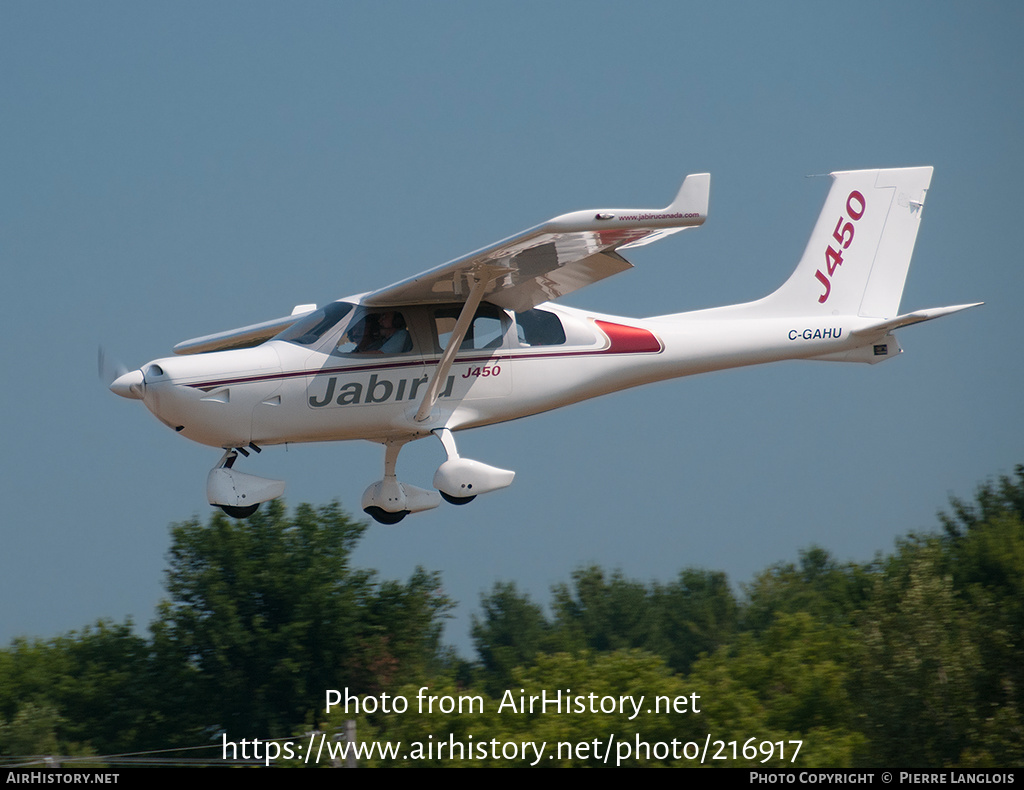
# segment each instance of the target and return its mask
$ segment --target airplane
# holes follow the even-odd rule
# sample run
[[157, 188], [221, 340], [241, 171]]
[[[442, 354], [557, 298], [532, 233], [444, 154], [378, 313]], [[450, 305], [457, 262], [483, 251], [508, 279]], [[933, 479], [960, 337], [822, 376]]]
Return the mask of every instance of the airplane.
[[[593, 209], [565, 214], [445, 264], [386, 287], [326, 304], [297, 306], [289, 316], [178, 343], [174, 357], [156, 359], [131, 372], [118, 371], [108, 388], [122, 397], [140, 400], [165, 426], [191, 440], [223, 451], [207, 480], [208, 501], [236, 519], [251, 516], [262, 503], [283, 495], [285, 483], [238, 471], [236, 461], [270, 445], [363, 439], [384, 445], [383, 477], [366, 488], [360, 505], [375, 521], [393, 525], [411, 513], [437, 508], [443, 499], [458, 506], [511, 484], [516, 473], [458, 455], [455, 432], [529, 416], [616, 391], [666, 379], [788, 359], [878, 363], [902, 353], [893, 331], [982, 304], [974, 303], [899, 313], [899, 306], [933, 167], [834, 172], [826, 200], [799, 264], [780, 288], [760, 300], [735, 305], [638, 319], [600, 314], [553, 304], [553, 300], [632, 267], [621, 253], [704, 223], [708, 213], [710, 174], [687, 175], [673, 202], [663, 209]], [[446, 456], [428, 490], [397, 480], [396, 463], [403, 445], [431, 435], [439, 439]]]

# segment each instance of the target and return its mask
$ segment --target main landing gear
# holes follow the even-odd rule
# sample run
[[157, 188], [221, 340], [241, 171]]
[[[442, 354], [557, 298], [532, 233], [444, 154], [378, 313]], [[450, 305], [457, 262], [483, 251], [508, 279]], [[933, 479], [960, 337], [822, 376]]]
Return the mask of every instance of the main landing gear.
[[384, 478], [372, 484], [364, 491], [361, 504], [364, 512], [380, 523], [389, 525], [398, 523], [412, 512], [418, 512], [435, 508], [440, 505], [440, 495], [435, 491], [427, 490], [397, 481], [395, 473], [397, 458], [401, 448], [408, 440], [388, 440], [385, 445]]
[[426, 490], [397, 481], [395, 474], [396, 461], [401, 448], [410, 439], [386, 441], [384, 478], [368, 487], [362, 497], [362, 509], [379, 523], [396, 524], [409, 514], [439, 507], [441, 498], [454, 505], [466, 505], [481, 494], [506, 487], [512, 483], [515, 472], [486, 465], [478, 461], [459, 457], [451, 430], [444, 428], [431, 431], [441, 442], [448, 458], [435, 473], [433, 484], [436, 491]]
[[[285, 488], [284, 481], [263, 478], [237, 471], [232, 468], [239, 454], [250, 455], [244, 447], [227, 449], [215, 468], [210, 471], [207, 482], [208, 503], [221, 508], [229, 516], [240, 519], [247, 518], [257, 511], [261, 503], [281, 496]], [[248, 447], [255, 452], [261, 452], [261, 448], [251, 442]]]

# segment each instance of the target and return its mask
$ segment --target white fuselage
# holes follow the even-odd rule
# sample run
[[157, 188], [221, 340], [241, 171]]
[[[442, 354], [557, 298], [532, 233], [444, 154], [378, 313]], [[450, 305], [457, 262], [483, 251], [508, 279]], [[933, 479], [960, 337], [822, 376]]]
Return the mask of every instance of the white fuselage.
[[545, 304], [538, 309], [556, 316], [565, 333], [560, 342], [526, 343], [512, 313], [500, 310], [502, 332], [486, 348], [461, 350], [439, 390], [439, 397], [429, 418], [419, 423], [414, 419], [429, 380], [441, 357], [441, 343], [428, 318], [429, 306], [404, 307], [414, 339], [413, 349], [399, 354], [337, 353], [337, 334], [325, 335], [313, 348], [277, 338], [254, 348], [160, 359], [143, 367], [145, 404], [160, 420], [193, 441], [222, 448], [314, 441], [413, 439], [442, 427], [455, 430], [497, 423], [535, 414], [615, 391], [667, 379], [735, 367], [787, 359], [819, 357], [864, 348], [867, 339], [851, 335], [861, 321], [854, 318], [741, 318], [735, 307], [644, 319], [606, 316]]

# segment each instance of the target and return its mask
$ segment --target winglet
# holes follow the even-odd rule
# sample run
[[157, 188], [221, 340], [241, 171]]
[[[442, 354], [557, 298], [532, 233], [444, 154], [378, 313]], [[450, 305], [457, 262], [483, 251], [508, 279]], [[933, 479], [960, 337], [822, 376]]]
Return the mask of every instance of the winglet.
[[670, 205], [656, 213], [663, 219], [668, 218], [676, 220], [684, 219], [688, 220], [684, 226], [671, 226], [652, 231], [637, 239], [621, 246], [619, 250], [628, 250], [647, 245], [673, 234], [689, 228], [701, 226], [707, 218], [709, 206], [710, 184], [710, 173], [689, 174], [684, 180], [675, 198]]
[[664, 211], [669, 212], [676, 212], [682, 214], [698, 214], [702, 221], [707, 218], [709, 204], [710, 184], [710, 173], [701, 173], [688, 175], [684, 180], [676, 197], [673, 201]]

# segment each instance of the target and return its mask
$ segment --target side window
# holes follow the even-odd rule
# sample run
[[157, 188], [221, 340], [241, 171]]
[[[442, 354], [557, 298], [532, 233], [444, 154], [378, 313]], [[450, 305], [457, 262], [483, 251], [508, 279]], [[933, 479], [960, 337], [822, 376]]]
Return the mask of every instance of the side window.
[[[491, 304], [481, 304], [476, 313], [459, 350], [479, 350], [500, 348], [503, 344], [505, 331], [503, 320], [504, 313]], [[442, 351], [445, 348], [457, 322], [462, 307], [447, 307], [438, 309], [434, 313], [434, 318], [439, 347]]]
[[401, 354], [412, 350], [412, 339], [407, 327], [404, 315], [400, 311], [379, 310], [357, 313], [335, 348], [333, 354]]
[[566, 343], [566, 335], [560, 319], [553, 313], [543, 310], [531, 309], [526, 311], [516, 313], [517, 334], [520, 346], [524, 347], [562, 345]]

